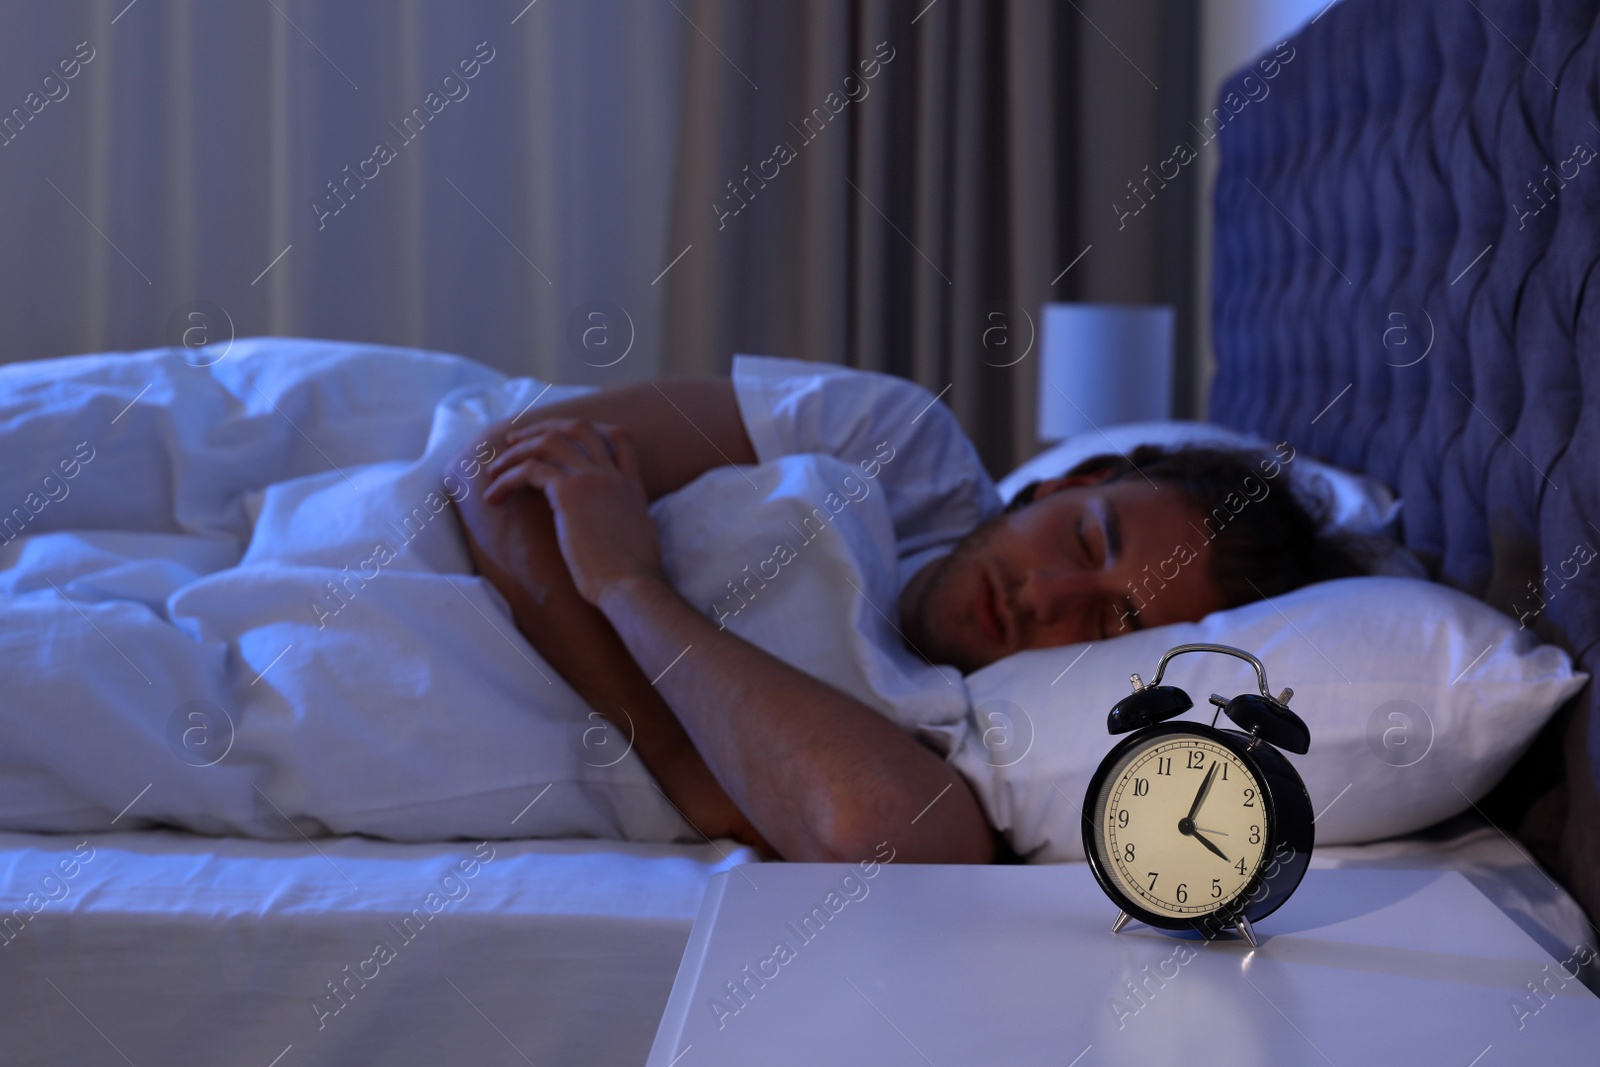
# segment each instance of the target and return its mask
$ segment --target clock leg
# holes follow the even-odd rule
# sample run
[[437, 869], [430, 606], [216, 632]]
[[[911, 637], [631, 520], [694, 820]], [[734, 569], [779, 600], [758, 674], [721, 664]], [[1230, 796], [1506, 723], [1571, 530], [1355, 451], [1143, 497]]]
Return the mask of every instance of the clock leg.
[[1252, 927], [1248, 919], [1241, 916], [1236, 923], [1236, 928], [1238, 932], [1249, 944], [1254, 949], [1260, 947]]
[[1119, 911], [1118, 915], [1112, 927], [1112, 934], [1119, 933], [1131, 919], [1131, 918], [1126, 912]]

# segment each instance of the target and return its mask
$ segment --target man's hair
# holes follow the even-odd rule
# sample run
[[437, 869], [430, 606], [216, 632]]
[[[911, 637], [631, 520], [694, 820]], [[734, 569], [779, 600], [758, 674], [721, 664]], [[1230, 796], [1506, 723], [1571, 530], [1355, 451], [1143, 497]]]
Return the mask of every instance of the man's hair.
[[[1324, 529], [1329, 503], [1290, 486], [1288, 465], [1265, 453], [1195, 446], [1172, 448], [1145, 444], [1128, 453], [1093, 456], [1073, 466], [1065, 475], [1103, 474], [1099, 485], [1143, 476], [1159, 488], [1175, 488], [1201, 515], [1200, 523], [1191, 523], [1177, 535], [1196, 550], [1209, 543], [1208, 574], [1229, 607], [1275, 596], [1314, 582], [1367, 573], [1359, 546], [1350, 538]], [[1032, 502], [1039, 482], [1026, 485], [1008, 505], [1008, 511]]]

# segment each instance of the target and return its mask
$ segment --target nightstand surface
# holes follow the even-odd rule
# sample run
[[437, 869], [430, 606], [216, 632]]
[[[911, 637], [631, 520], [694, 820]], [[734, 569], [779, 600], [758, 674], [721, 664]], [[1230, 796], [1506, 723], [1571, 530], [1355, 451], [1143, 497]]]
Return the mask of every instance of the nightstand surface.
[[648, 1067], [851, 1064], [1091, 1067], [1113, 1064], [1335, 1065], [1348, 1067], [1395, 1063], [1482, 1067], [1541, 1062], [1594, 1063], [1600, 1043], [1600, 1002], [1457, 872], [1399, 870], [1311, 870], [1290, 902], [1257, 925], [1258, 951], [1234, 938], [1212, 942], [1170, 936], [1135, 923], [1111, 935], [1115, 910], [1082, 864], [1042, 866], [877, 866], [867, 879], [856, 866], [776, 863], [741, 867], [717, 876], [708, 889], [651, 1054]]

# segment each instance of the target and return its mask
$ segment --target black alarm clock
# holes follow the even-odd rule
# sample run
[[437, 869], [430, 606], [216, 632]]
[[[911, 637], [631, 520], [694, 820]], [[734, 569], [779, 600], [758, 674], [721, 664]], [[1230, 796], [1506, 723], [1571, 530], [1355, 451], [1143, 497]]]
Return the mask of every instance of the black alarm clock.
[[[1107, 717], [1110, 734], [1132, 733], [1110, 750], [1089, 783], [1082, 811], [1084, 850], [1097, 882], [1120, 910], [1113, 934], [1133, 919], [1163, 930], [1194, 929], [1210, 939], [1233, 928], [1255, 948], [1258, 944], [1251, 924], [1274, 912], [1297, 888], [1309, 863], [1314, 838], [1312, 805], [1302, 779], [1279, 749], [1305, 755], [1311, 742], [1306, 724], [1287, 707], [1292, 689], [1272, 697], [1262, 663], [1248, 652], [1226, 645], [1197, 643], [1177, 646], [1164, 653], [1149, 686], [1133, 673], [1133, 693], [1116, 704]], [[1209, 700], [1241, 730], [1193, 722], [1165, 722], [1194, 706], [1186, 691], [1160, 682], [1170, 659], [1189, 652], [1213, 652], [1239, 657], [1254, 666], [1260, 691], [1226, 698], [1213, 694]]]

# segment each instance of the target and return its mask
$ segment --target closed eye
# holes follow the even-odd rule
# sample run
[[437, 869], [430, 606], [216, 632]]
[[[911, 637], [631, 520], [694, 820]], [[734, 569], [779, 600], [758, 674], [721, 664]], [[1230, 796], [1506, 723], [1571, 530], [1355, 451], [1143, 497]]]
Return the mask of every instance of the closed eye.
[[[1080, 516], [1076, 521], [1075, 528], [1079, 551], [1084, 565], [1087, 569], [1101, 569], [1106, 563], [1104, 552], [1091, 544], [1084, 517]], [[1101, 538], [1103, 545], [1104, 533], [1102, 529]]]

